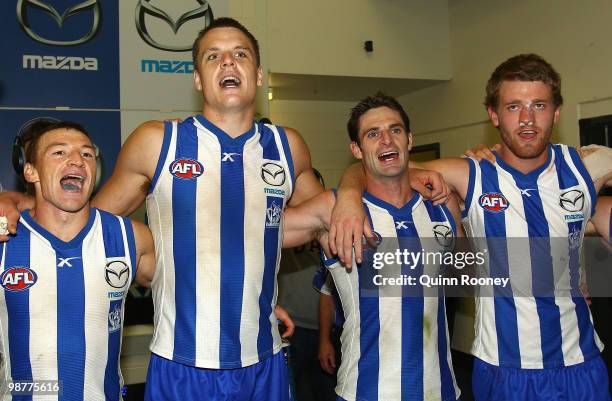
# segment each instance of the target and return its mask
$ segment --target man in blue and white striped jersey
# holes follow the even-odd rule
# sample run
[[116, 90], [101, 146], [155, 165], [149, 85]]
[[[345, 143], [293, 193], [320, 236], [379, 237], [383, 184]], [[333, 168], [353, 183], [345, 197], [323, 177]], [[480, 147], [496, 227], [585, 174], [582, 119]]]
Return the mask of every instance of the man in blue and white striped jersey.
[[[375, 278], [376, 268], [371, 262], [353, 266], [349, 271], [335, 259], [326, 259], [326, 266], [330, 270], [341, 301], [345, 317], [342, 335], [342, 359], [337, 375], [336, 392], [341, 400], [386, 401], [456, 401], [459, 395], [452, 368], [443, 292], [440, 288], [429, 294], [421, 285], [403, 285], [394, 288], [378, 284]], [[420, 252], [424, 250], [444, 252], [458, 234], [460, 213], [456, 204], [435, 206], [410, 187], [408, 162], [412, 139], [408, 117], [400, 104], [394, 99], [379, 93], [363, 100], [353, 108], [348, 125], [352, 154], [363, 162], [366, 180], [366, 190], [363, 195], [363, 203], [373, 230], [384, 238], [378, 250], [387, 242], [396, 251]], [[334, 192], [328, 191], [286, 212], [284, 245], [303, 242], [327, 227], [335, 199]], [[384, 267], [385, 276], [400, 278], [410, 269], [405, 263], [395, 262]], [[413, 273], [430, 274], [439, 270], [439, 265], [418, 263]], [[435, 233], [444, 233], [442, 244], [432, 240], [439, 236]], [[321, 234], [322, 244], [326, 248], [325, 234]]]
[[87, 132], [78, 123], [60, 122], [39, 122], [24, 133], [25, 147], [21, 153], [25, 157], [23, 175], [36, 202], [31, 210], [23, 212], [14, 236], [0, 247], [1, 294], [0, 299], [0, 327], [3, 362], [0, 380], [3, 384], [3, 400], [27, 400], [38, 399], [71, 401], [94, 400], [116, 401], [121, 399], [122, 380], [119, 365], [125, 298], [129, 287], [134, 278], [142, 285], [150, 285], [155, 269], [153, 241], [150, 231], [143, 224], [90, 207], [89, 202], [96, 175], [96, 152]]

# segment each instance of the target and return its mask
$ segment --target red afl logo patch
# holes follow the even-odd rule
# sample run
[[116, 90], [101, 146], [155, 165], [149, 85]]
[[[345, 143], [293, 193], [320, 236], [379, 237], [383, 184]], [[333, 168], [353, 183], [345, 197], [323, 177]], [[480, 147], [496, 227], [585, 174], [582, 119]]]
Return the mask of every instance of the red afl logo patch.
[[480, 196], [479, 201], [480, 206], [484, 209], [491, 212], [501, 212], [505, 210], [509, 207], [509, 203], [503, 194], [499, 193], [486, 193]]
[[0, 275], [1, 285], [8, 291], [21, 291], [31, 287], [36, 283], [37, 279], [36, 273], [32, 270], [26, 267], [13, 267], [6, 270]]
[[203, 174], [204, 168], [202, 164], [198, 161], [193, 159], [180, 158], [171, 163], [170, 168], [170, 173], [174, 176], [181, 179], [193, 179], [197, 178]]

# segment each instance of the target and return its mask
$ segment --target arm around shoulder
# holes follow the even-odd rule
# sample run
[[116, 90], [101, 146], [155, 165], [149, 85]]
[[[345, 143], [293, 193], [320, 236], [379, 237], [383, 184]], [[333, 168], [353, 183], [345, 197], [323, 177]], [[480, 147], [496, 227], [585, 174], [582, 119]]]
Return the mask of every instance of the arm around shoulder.
[[162, 146], [164, 130], [164, 123], [159, 121], [148, 121], [137, 127], [124, 143], [119, 154], [113, 173], [108, 181], [101, 189], [92, 201], [93, 205], [109, 212], [120, 215], [129, 215], [142, 204], [147, 194], [150, 183], [153, 177]]

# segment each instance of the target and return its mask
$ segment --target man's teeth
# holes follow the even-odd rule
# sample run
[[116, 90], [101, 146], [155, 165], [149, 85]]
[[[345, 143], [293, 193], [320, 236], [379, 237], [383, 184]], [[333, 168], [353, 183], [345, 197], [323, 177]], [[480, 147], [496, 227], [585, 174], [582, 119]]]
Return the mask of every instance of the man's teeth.
[[84, 177], [76, 175], [68, 175], [64, 177], [60, 180], [60, 184], [63, 189], [68, 190], [78, 190], [82, 188], [83, 180], [84, 182]]
[[386, 160], [397, 156], [399, 154], [396, 152], [386, 152], [382, 153], [377, 157], [381, 160]]
[[239, 85], [240, 85], [241, 82], [239, 78], [235, 77], [225, 77], [220, 81], [220, 85], [223, 87], [235, 87]]

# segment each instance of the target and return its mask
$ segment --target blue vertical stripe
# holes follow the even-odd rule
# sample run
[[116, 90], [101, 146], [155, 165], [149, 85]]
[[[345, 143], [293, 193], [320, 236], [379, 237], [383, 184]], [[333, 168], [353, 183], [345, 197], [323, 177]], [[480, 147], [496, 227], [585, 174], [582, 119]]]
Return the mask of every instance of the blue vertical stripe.
[[[11, 375], [12, 380], [30, 381], [33, 379], [30, 358], [30, 326], [29, 289], [21, 291], [4, 291], [8, 315], [8, 334]], [[6, 243], [5, 258], [5, 270], [14, 267], [28, 267], [36, 273], [36, 267], [30, 265], [30, 248], [31, 234], [22, 224], [18, 224], [17, 236]], [[31, 401], [33, 396], [25, 396], [20, 400]]]
[[[575, 148], [568, 147], [569, 154], [575, 166], [585, 181], [586, 183], [591, 200], [591, 215], [590, 216], [594, 215], [596, 206], [597, 196], [594, 185], [593, 181], [591, 178]], [[560, 146], [559, 144], [555, 146]]]
[[[113, 331], [112, 325], [110, 319], [108, 323], [109, 329], [107, 351], [107, 362], [105, 370], [104, 383], [104, 391], [106, 399], [118, 399], [120, 393], [119, 360], [122, 329]], [[126, 256], [121, 228], [119, 218], [103, 211], [100, 211], [100, 217], [103, 233], [103, 240], [105, 252], [107, 258], [121, 257]], [[117, 308], [122, 316], [123, 299], [109, 302], [109, 319], [111, 315], [117, 313]]]
[[[494, 293], [495, 320], [498, 344], [498, 350], [500, 365], [520, 366], [521, 361], [518, 334], [517, 314], [511, 287], [503, 288], [495, 286]], [[489, 264], [491, 278], [510, 278], [509, 269], [506, 236], [505, 212], [490, 212], [483, 209], [485, 232], [490, 259]], [[483, 160], [480, 164], [481, 171], [482, 193], [501, 193], [496, 169], [494, 165]]]
[[441, 400], [453, 400], [456, 394], [452, 374], [451, 367], [448, 363], [447, 353], [448, 349], [448, 344], [446, 320], [444, 287], [440, 286], [438, 289], [440, 294], [438, 298], [438, 313], [437, 317], [438, 335], [438, 353], [440, 370], [441, 388]]
[[[221, 278], [220, 289], [221, 293], [220, 314], [220, 368], [236, 367], [241, 361], [241, 348], [235, 339], [240, 339], [240, 325], [242, 313], [245, 267], [244, 244], [244, 213], [245, 203], [243, 158], [239, 157], [230, 163], [221, 163], [221, 262]], [[231, 148], [223, 146], [221, 151], [243, 153], [243, 147], [237, 148]]]
[[[196, 230], [195, 223], [197, 178], [185, 179], [173, 177], [172, 190], [173, 249], [176, 287], [175, 292], [175, 306], [176, 310], [174, 340], [174, 351], [173, 360], [180, 361], [191, 365], [195, 365], [195, 334], [196, 312]], [[177, 130], [175, 161], [180, 158], [198, 160], [198, 141], [194, 126], [189, 129]], [[206, 174], [206, 166], [203, 162], [204, 174]]]
[[[370, 285], [372, 284], [373, 269], [369, 263], [363, 263], [362, 266], [355, 271], [359, 276], [359, 289], [369, 288], [368, 296], [361, 296], [362, 292], [360, 289], [359, 304], [360, 326], [360, 358], [358, 364], [357, 392], [356, 399], [367, 399], [378, 400], [378, 391], [380, 356], [378, 341], [380, 330], [379, 301], [378, 287]], [[365, 210], [371, 224], [372, 221], [368, 207], [365, 204]], [[366, 271], [369, 267], [370, 271]]]
[[[588, 307], [580, 289], [580, 247], [572, 246], [572, 239], [568, 238], [570, 281], [572, 296], [572, 300], [575, 305], [575, 310], [579, 332], [579, 344], [582, 353], [585, 357], [598, 354], [599, 350], [595, 341], [595, 335], [593, 326], [591, 322]], [[560, 145], [554, 145], [556, 159], [555, 160], [560, 191], [579, 185], [579, 181], [572, 171], [565, 159]], [[567, 222], [568, 234], [582, 233], [584, 221]], [[590, 177], [584, 177], [587, 184], [591, 182]], [[570, 148], [570, 154], [576, 151], [572, 148]], [[576, 164], [576, 160], [572, 161]]]
[[76, 257], [70, 262], [73, 266], [69, 268], [57, 268], [57, 345], [58, 379], [62, 384], [62, 401], [83, 401], [86, 347], [85, 334], [85, 290], [84, 281], [82, 245], [77, 248], [58, 251], [56, 256], [61, 258]]
[[278, 126], [278, 129], [280, 136], [281, 141], [284, 151], [287, 162], [290, 172], [291, 179], [293, 184], [295, 184], [295, 178], [294, 166], [291, 152], [286, 133], [283, 127]]
[[464, 201], [465, 208], [462, 212], [462, 218], [466, 218], [468, 215], [470, 206], [471, 206], [474, 191], [476, 175], [476, 168], [475, 161], [470, 158], [466, 159], [469, 166], [469, 174], [467, 192]]
[[[272, 302], [274, 293], [274, 289], [276, 270], [276, 266], [278, 255], [279, 226], [273, 227], [266, 226], [267, 220], [264, 216], [263, 220], [265, 228], [264, 241], [264, 267], [262, 287], [259, 297], [259, 306], [260, 310], [259, 323], [259, 331], [257, 341], [258, 355], [262, 358], [266, 352], [270, 352], [273, 346], [273, 339], [271, 333], [271, 327], [270, 316], [272, 313]], [[283, 199], [278, 197], [267, 196], [267, 206], [268, 210], [272, 210], [276, 206], [282, 210]]]
[[[402, 399], [409, 399], [420, 400], [424, 398], [424, 353], [423, 349], [424, 309], [423, 289], [421, 285], [410, 286], [406, 285], [402, 287], [401, 312], [401, 333], [394, 333], [401, 336], [401, 391]], [[410, 253], [415, 254], [421, 252], [422, 246], [419, 236], [413, 221], [413, 214], [394, 215], [394, 223], [408, 220], [405, 230], [396, 228], [396, 233], [399, 243], [399, 248], [403, 252], [407, 249]], [[423, 273], [423, 264], [419, 263], [415, 268], [402, 264], [401, 269], [403, 275], [416, 277], [418, 284], [418, 279]]]

